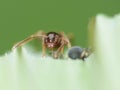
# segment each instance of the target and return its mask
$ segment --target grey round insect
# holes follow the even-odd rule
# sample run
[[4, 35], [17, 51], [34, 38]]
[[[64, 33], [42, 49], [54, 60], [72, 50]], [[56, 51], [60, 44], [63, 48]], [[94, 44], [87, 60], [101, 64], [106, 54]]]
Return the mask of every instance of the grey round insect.
[[68, 54], [69, 58], [74, 59], [72, 60], [81, 59], [83, 60], [90, 55], [90, 53], [91, 53], [89, 48], [82, 48], [78, 46], [74, 46], [72, 47], [68, 50]]

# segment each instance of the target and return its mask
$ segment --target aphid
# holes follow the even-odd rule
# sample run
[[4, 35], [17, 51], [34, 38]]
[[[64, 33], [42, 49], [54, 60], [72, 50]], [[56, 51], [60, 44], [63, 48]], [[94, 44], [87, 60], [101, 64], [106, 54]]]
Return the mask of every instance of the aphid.
[[32, 40], [37, 38], [42, 40], [42, 56], [45, 56], [46, 54], [46, 48], [51, 49], [52, 50], [56, 48], [56, 52], [55, 50], [52, 55], [53, 55], [54, 58], [58, 58], [61, 53], [63, 53], [64, 46], [67, 45], [69, 49], [71, 46], [71, 44], [68, 38], [64, 33], [64, 32], [57, 33], [55, 32], [49, 32], [47, 33], [40, 31], [36, 33], [21, 41], [15, 44], [12, 49], [18, 48], [19, 47]]
[[69, 58], [74, 59], [74, 60], [77, 59], [82, 59], [83, 60], [88, 57], [91, 53], [90, 49], [88, 48], [82, 48], [78, 46], [74, 46], [72, 47], [68, 50], [68, 54]]

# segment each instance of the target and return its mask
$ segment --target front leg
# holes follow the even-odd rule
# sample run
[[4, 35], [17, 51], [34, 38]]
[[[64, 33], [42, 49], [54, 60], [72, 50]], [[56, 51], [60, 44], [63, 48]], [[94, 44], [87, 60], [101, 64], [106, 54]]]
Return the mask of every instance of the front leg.
[[45, 57], [46, 53], [46, 48], [44, 40], [44, 37], [42, 40], [42, 57]]
[[25, 44], [26, 43], [27, 43], [32, 40], [36, 38], [41, 38], [39, 39], [47, 37], [46, 36], [46, 34], [44, 32], [40, 31], [38, 32], [34, 34], [33, 34], [27, 38], [15, 44], [12, 48], [12, 50], [17, 48]]
[[65, 34], [64, 32], [60, 32], [60, 36], [61, 35], [63, 40], [67, 43], [67, 47], [70, 48], [71, 46], [70, 40], [69, 39]]
[[64, 42], [66, 41], [62, 41], [62, 43], [59, 48], [58, 48], [56, 52], [53, 53], [53, 56], [55, 59], [59, 57], [60, 53], [63, 52], [64, 47], [66, 43]]

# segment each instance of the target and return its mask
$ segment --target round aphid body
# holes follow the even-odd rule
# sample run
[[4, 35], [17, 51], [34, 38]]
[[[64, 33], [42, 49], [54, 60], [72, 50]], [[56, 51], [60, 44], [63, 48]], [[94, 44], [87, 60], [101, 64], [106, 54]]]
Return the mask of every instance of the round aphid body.
[[47, 33], [47, 38], [44, 39], [44, 40], [46, 47], [51, 48], [59, 47], [61, 43], [60, 44], [61, 40], [61, 37], [58, 33], [54, 32], [51, 32]]
[[82, 55], [83, 49], [81, 47], [77, 46], [75, 46], [71, 47], [68, 51], [68, 54], [69, 58], [74, 59], [72, 60], [79, 59], [80, 59], [81, 53]]

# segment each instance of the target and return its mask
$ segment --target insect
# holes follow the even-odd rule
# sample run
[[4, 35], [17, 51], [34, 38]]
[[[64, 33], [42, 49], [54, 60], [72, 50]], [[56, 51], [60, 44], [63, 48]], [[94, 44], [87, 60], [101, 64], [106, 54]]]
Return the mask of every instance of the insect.
[[57, 57], [61, 56], [59, 55], [63, 53], [64, 47], [65, 46], [67, 45], [68, 48], [72, 47], [71, 46], [71, 44], [68, 38], [64, 33], [64, 32], [57, 33], [55, 32], [50, 32], [46, 33], [42, 31], [38, 31], [37, 33], [33, 34], [27, 38], [15, 44], [12, 49], [18, 48], [19, 47], [32, 40], [37, 38], [41, 40], [42, 40], [42, 56], [45, 56], [46, 54], [46, 48], [51, 49], [51, 50], [56, 49], [56, 51], [54, 51], [52, 55], [54, 59], [55, 58], [59, 58]]
[[68, 55], [70, 58], [75, 60], [76, 59], [82, 59], [83, 60], [88, 57], [91, 53], [91, 52], [90, 48], [82, 48], [78, 46], [75, 46], [71, 47], [68, 51]]

